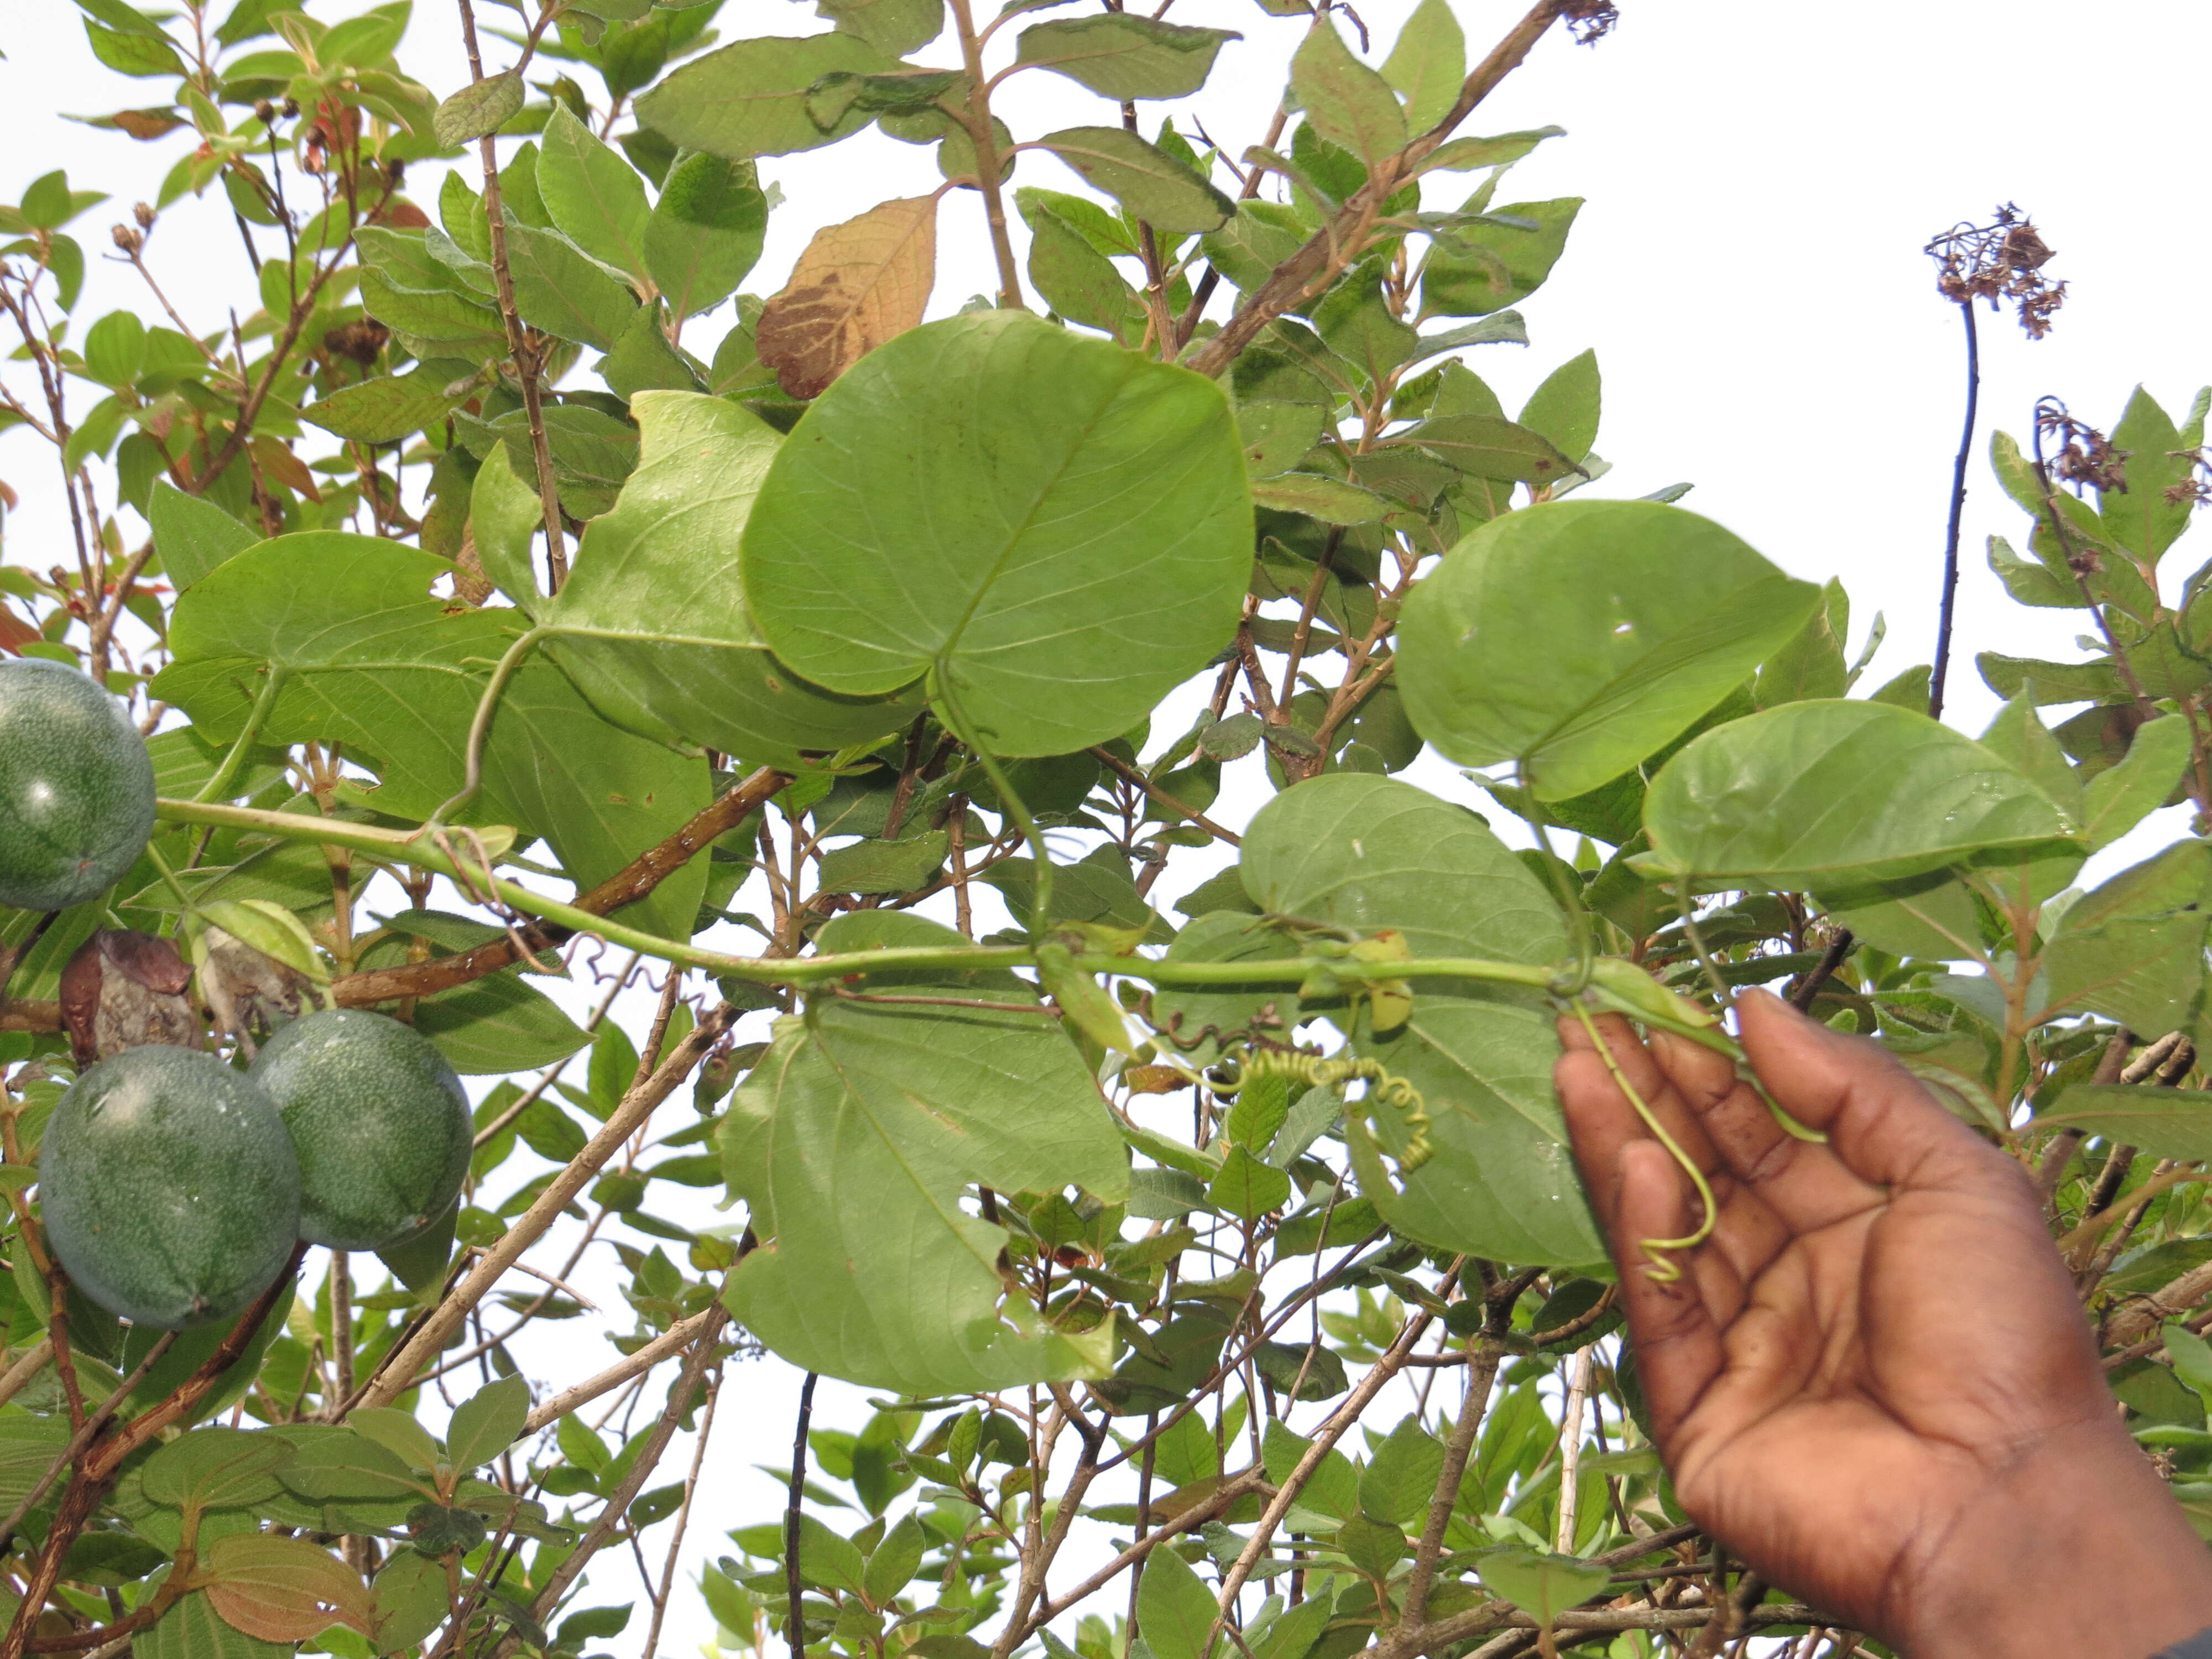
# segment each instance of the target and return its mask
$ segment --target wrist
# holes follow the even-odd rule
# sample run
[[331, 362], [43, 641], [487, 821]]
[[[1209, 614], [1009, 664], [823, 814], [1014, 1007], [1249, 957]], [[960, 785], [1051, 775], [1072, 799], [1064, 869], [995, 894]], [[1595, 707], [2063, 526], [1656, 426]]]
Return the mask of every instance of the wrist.
[[2147, 1459], [2115, 1419], [2085, 1421], [2047, 1435], [1992, 1474], [1976, 1499], [1948, 1519], [1938, 1535], [1903, 1561], [1887, 1609], [1899, 1645], [1914, 1659], [2006, 1659], [2063, 1653], [2070, 1659], [2142, 1659], [2212, 1626], [2212, 1556]]

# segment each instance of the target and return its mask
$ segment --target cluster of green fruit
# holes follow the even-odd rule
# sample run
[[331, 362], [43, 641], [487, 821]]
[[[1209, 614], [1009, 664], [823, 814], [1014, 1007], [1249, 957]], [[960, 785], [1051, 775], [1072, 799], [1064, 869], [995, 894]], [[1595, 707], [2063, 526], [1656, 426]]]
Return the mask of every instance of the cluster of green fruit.
[[140, 1324], [174, 1330], [233, 1318], [266, 1289], [289, 1259], [295, 1239], [337, 1249], [389, 1249], [441, 1219], [460, 1190], [471, 1152], [472, 1119], [460, 1081], [433, 1045], [406, 1025], [368, 1011], [330, 1008], [282, 1026], [244, 1073], [209, 1053], [156, 1044], [127, 1049], [88, 1069], [64, 1095], [46, 1131], [40, 1158], [41, 1208], [49, 1245], [72, 1281], [107, 1310]]
[[[471, 1157], [473, 1121], [461, 1081], [433, 1045], [407, 1025], [368, 1011], [330, 1008], [290, 1021], [264, 1043], [247, 1072], [201, 1050], [153, 1043], [125, 1049], [86, 1069], [58, 1103], [40, 1148], [40, 1198], [48, 1244], [73, 1283], [112, 1312], [155, 1328], [179, 1330], [234, 1317], [275, 1280], [299, 1241], [343, 1250], [391, 1249], [441, 1219], [459, 1194]], [[98, 898], [136, 864], [155, 823], [155, 775], [144, 741], [122, 704], [86, 677], [53, 661], [21, 658], [0, 665], [0, 906], [49, 912]]]

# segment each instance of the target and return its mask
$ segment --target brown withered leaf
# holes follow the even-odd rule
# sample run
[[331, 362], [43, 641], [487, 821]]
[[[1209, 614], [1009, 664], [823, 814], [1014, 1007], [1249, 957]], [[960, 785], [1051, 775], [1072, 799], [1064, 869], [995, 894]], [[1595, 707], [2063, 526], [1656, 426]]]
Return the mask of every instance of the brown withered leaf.
[[134, 139], [149, 141], [161, 137], [185, 125], [185, 121], [170, 108], [122, 109], [107, 118], [109, 123]]
[[1121, 1080], [1131, 1092], [1136, 1094], [1163, 1094], [1174, 1092], [1190, 1085], [1191, 1079], [1177, 1067], [1159, 1065], [1127, 1066], [1121, 1074]]
[[813, 398], [868, 351], [919, 324], [933, 284], [936, 205], [934, 197], [889, 199], [852, 220], [818, 231], [796, 264], [790, 283], [768, 301], [756, 331], [757, 351], [761, 362], [775, 370], [783, 390], [794, 398]]
[[199, 979], [200, 992], [218, 1025], [239, 1039], [249, 1055], [256, 1052], [252, 1032], [270, 1030], [279, 1017], [288, 1018], [298, 1015], [309, 981], [295, 969], [268, 957], [216, 927], [210, 926], [204, 935], [204, 954]]
[[80, 1067], [131, 1047], [155, 1043], [190, 1048], [198, 1046], [200, 1028], [187, 994], [191, 974], [172, 940], [134, 930], [106, 929], [97, 932], [71, 955], [60, 977], [61, 1018]]
[[455, 553], [453, 586], [455, 595], [469, 606], [483, 606], [495, 592], [495, 586], [485, 575], [474, 538], [472, 526], [465, 523], [460, 544]]

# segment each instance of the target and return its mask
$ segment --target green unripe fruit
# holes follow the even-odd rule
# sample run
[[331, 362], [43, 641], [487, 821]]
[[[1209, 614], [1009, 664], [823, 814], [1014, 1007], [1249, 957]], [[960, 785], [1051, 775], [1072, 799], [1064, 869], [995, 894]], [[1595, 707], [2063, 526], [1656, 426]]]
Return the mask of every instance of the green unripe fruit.
[[73, 1282], [101, 1306], [138, 1324], [178, 1331], [234, 1318], [271, 1284], [289, 1261], [297, 1234], [300, 1188], [298, 1161], [276, 1109], [247, 1078], [205, 1052], [149, 1044], [126, 1050], [87, 1070], [64, 1094], [44, 1133], [39, 1166], [42, 1212], [49, 1246]]
[[297, 1150], [303, 1184], [300, 1236], [313, 1243], [349, 1250], [386, 1249], [414, 1235], [441, 1214], [460, 1190], [471, 1153], [473, 1120], [462, 1084], [430, 1041], [392, 1018], [360, 1009], [334, 1009], [309, 1014], [280, 1029], [263, 1048], [251, 1073], [276, 1107]]
[[146, 845], [155, 821], [155, 775], [147, 747], [123, 703], [90, 679], [62, 664], [40, 658], [0, 659], [0, 905], [40, 911], [59, 909], [97, 897], [129, 870]]

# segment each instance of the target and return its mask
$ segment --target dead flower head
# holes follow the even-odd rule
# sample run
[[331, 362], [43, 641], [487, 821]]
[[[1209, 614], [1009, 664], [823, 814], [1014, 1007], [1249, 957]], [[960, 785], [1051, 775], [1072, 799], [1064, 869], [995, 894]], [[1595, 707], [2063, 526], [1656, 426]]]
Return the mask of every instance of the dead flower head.
[[2200, 506], [2212, 500], [2212, 446], [2203, 446], [2190, 450], [2169, 452], [2170, 458], [2188, 462], [2188, 469], [2180, 481], [2167, 487], [2163, 492], [2164, 499], [2172, 504], [2189, 503], [2192, 506]]
[[1612, 31], [1620, 20], [1618, 8], [1608, 0], [1566, 0], [1560, 9], [1570, 31], [1578, 44], [1592, 45]]
[[1996, 208], [1990, 223], [1978, 226], [1963, 222], [1930, 241], [1923, 250], [1938, 263], [1937, 289], [1945, 297], [1963, 305], [1986, 299], [1993, 310], [2008, 300], [2014, 305], [2020, 322], [2031, 338], [2041, 338], [2050, 331], [2052, 316], [2063, 302], [2067, 284], [2046, 281], [2041, 270], [2055, 254], [2029, 220], [2011, 203]]
[[[2091, 487], [2106, 493], [2125, 493], [2124, 467], [2130, 453], [2116, 449], [2104, 433], [2074, 417], [2056, 398], [2044, 398], [2035, 407], [2036, 450], [2039, 461], [2046, 465], [2052, 479], [2080, 488]], [[2057, 446], [2055, 454], [2045, 447], [2055, 440]]]
[[390, 337], [389, 329], [375, 319], [365, 317], [338, 325], [327, 331], [324, 342], [325, 349], [335, 356], [344, 357], [366, 368], [374, 364]]

